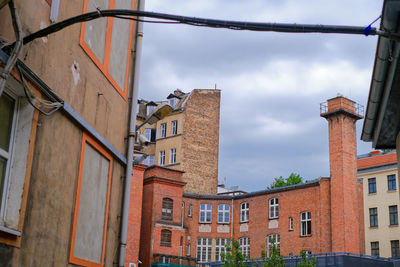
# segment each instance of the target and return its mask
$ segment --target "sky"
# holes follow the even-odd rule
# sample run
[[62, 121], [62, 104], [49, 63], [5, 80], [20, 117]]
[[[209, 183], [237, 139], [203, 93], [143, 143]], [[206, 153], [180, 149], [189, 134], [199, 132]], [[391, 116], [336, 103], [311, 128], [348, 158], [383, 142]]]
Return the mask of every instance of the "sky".
[[[141, 69], [139, 98], [151, 100], [164, 100], [176, 87], [187, 93], [193, 89], [205, 89], [216, 88], [221, 90], [219, 164], [219, 181], [229, 187], [234, 186], [249, 192], [265, 189], [278, 176], [286, 177], [292, 172], [300, 174], [306, 180], [329, 176], [328, 122], [319, 116], [320, 103], [341, 94], [366, 107], [377, 41], [377, 37], [356, 35], [254, 32], [207, 28], [175, 24], [155, 24], [145, 23], [144, 28], [143, 51]], [[380, 15], [383, 1], [369, 0], [336, 1], [318, 0], [200, 0], [147, 0], [145, 10], [178, 15], [229, 20], [286, 23], [367, 26]], [[357, 122], [358, 155], [372, 151], [371, 143], [360, 142], [363, 119]], [[372, 26], [379, 27], [380, 20]]]

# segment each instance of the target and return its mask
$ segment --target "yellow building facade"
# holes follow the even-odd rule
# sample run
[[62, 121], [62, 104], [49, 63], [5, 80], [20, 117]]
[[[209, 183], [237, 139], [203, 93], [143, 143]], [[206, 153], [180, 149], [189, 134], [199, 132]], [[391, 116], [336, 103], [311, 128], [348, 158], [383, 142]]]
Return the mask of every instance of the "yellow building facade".
[[366, 254], [376, 256], [389, 258], [394, 257], [399, 257], [399, 248], [400, 230], [398, 216], [398, 211], [400, 204], [399, 198], [397, 161], [395, 152], [382, 154], [378, 150], [358, 157], [358, 178], [362, 178], [363, 184], [364, 217], [365, 237], [365, 244]]

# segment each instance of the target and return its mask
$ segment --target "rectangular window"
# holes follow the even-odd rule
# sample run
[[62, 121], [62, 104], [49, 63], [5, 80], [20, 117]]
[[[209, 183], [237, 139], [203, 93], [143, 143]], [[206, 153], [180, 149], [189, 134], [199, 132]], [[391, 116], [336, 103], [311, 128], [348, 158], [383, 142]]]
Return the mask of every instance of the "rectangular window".
[[311, 212], [302, 212], [301, 215], [301, 236], [310, 236], [312, 232], [311, 231]]
[[151, 141], [151, 135], [152, 129], [148, 128], [145, 128], [145, 136], [147, 140]]
[[240, 222], [248, 222], [249, 218], [249, 203], [245, 202], [246, 203], [241, 203], [240, 210]]
[[392, 258], [396, 258], [400, 257], [400, 251], [399, 244], [399, 240], [391, 240], [391, 254]]
[[0, 98], [0, 230], [16, 236], [20, 236], [22, 227], [26, 202], [26, 192], [30, 177], [27, 172], [28, 161], [31, 162], [32, 157], [27, 156], [32, 154], [34, 143], [34, 137], [37, 118], [37, 113], [34, 120], [34, 109], [27, 101], [22, 88], [18, 82], [10, 75], [5, 88]]
[[370, 227], [378, 227], [378, 217], [377, 208], [371, 208], [369, 209], [370, 221]]
[[372, 178], [368, 179], [368, 185], [370, 195], [372, 193], [376, 193], [376, 178]]
[[274, 219], [278, 218], [279, 212], [279, 205], [278, 198], [273, 198], [269, 200], [269, 217], [270, 219]]
[[173, 135], [177, 135], [178, 123], [178, 121], [177, 120], [173, 120], [171, 124], [171, 133], [172, 137]]
[[166, 246], [170, 247], [171, 245], [171, 240], [172, 232], [170, 230], [164, 229], [162, 230], [161, 231], [161, 235], [160, 246]]
[[164, 138], [166, 137], [167, 125], [166, 123], [161, 123], [160, 128], [160, 138]]
[[86, 266], [102, 266], [104, 262], [104, 255], [106, 239], [109, 197], [110, 193], [110, 184], [111, 180], [113, 159], [111, 155], [93, 139], [84, 133], [83, 136], [81, 151], [81, 156], [77, 186], [77, 191], [74, 215], [70, 256], [70, 262], [74, 264]]
[[211, 223], [212, 205], [210, 204], [201, 204], [200, 207], [200, 211], [199, 222], [202, 223]]
[[169, 198], [163, 198], [162, 205], [162, 219], [167, 220], [172, 220], [173, 216], [173, 200]]
[[[131, 37], [133, 26], [133, 21], [118, 19], [110, 17], [84, 22], [81, 24], [80, 45], [86, 53], [105, 76], [121, 96], [126, 100], [129, 72], [129, 66], [131, 46]], [[90, 0], [85, 0], [84, 3], [83, 13], [94, 11], [98, 8], [102, 10], [109, 9], [134, 9], [134, 1], [118, 0], [106, 0], [102, 1]]]
[[380, 253], [379, 255], [379, 242], [371, 242], [371, 256], [374, 256], [379, 257]]
[[388, 189], [389, 191], [393, 191], [396, 190], [396, 175], [388, 175], [387, 177], [388, 185]]
[[189, 204], [188, 209], [188, 217], [192, 217], [192, 204]]
[[146, 108], [147, 109], [146, 112], [146, 116], [148, 116], [152, 113], [156, 106], [151, 104], [149, 105], [147, 105]]
[[222, 261], [222, 253], [226, 254], [226, 249], [225, 245], [228, 245], [230, 240], [226, 238], [218, 238], [216, 239], [215, 252], [215, 261]]
[[230, 219], [230, 206], [227, 204], [221, 204], [219, 205], [218, 206], [218, 223], [229, 223]]
[[239, 248], [242, 254], [247, 258], [251, 257], [250, 256], [250, 238], [246, 237], [241, 237], [243, 238], [239, 238]]
[[270, 257], [272, 254], [272, 248], [274, 244], [276, 244], [275, 245], [279, 253], [280, 251], [280, 235], [278, 234], [272, 234], [268, 236], [267, 241], [267, 257]]
[[293, 218], [291, 217], [289, 217], [289, 231], [293, 231]]
[[159, 151], [159, 165], [161, 166], [165, 165], [165, 151], [163, 150], [161, 151]]
[[172, 164], [176, 163], [176, 148], [172, 148], [171, 150], [170, 148], [170, 152], [169, 163]]
[[186, 255], [189, 256], [191, 255], [191, 250], [190, 252], [191, 248], [191, 245], [189, 244], [187, 244], [186, 248], [187, 252]]
[[389, 206], [389, 213], [390, 225], [398, 225], [398, 212], [397, 205], [392, 205], [394, 206]]
[[197, 241], [197, 257], [196, 257], [198, 262], [206, 262], [211, 261], [212, 240], [213, 239], [207, 238], [198, 238]]

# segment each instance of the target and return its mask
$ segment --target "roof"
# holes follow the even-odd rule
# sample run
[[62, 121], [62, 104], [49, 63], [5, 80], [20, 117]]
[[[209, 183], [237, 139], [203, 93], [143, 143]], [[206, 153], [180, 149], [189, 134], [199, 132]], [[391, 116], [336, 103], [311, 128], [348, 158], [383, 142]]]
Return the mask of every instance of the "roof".
[[[385, 37], [379, 36], [378, 41], [368, 100], [365, 118], [362, 131], [361, 140], [369, 142], [372, 141], [372, 146], [377, 149], [384, 148], [396, 148], [396, 138], [400, 128], [400, 66], [398, 58], [400, 53], [400, 42]], [[385, 0], [383, 6], [381, 23], [380, 28], [387, 32], [394, 33], [398, 33], [398, 29], [400, 8], [400, 0]]]
[[369, 156], [363, 155], [357, 159], [357, 169], [360, 170], [377, 167], [395, 164], [397, 163], [397, 155], [396, 151], [391, 153], [383, 154], [374, 154], [368, 153]]

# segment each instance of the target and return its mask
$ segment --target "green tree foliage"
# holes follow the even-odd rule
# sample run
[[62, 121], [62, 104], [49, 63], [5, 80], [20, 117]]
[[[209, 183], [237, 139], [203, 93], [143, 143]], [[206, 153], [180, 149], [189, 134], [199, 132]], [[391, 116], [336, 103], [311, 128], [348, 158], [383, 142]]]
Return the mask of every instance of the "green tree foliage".
[[226, 249], [226, 253], [221, 253], [222, 261], [225, 263], [221, 266], [224, 267], [246, 267], [246, 265], [244, 262], [246, 258], [246, 256], [245, 255], [241, 253], [241, 251], [239, 247], [239, 242], [236, 240], [232, 238], [230, 244], [225, 245]]
[[298, 184], [303, 182], [303, 177], [296, 173], [291, 173], [288, 178], [284, 178], [281, 176], [278, 178], [274, 178], [274, 182], [269, 186], [268, 185], [267, 189], [279, 188], [280, 187]]
[[297, 266], [300, 267], [315, 267], [316, 265], [316, 258], [307, 257], [307, 256], [306, 252], [302, 250], [300, 253], [301, 259], [302, 257], [302, 262], [297, 263]]
[[280, 250], [279, 249], [276, 245], [275, 243], [275, 239], [272, 239], [271, 241], [273, 245], [272, 245], [270, 253], [270, 256], [267, 260], [266, 255], [266, 253], [264, 248], [264, 244], [262, 247], [261, 256], [265, 261], [263, 265], [263, 267], [283, 267], [285, 264], [285, 262], [283, 258], [280, 254]]

